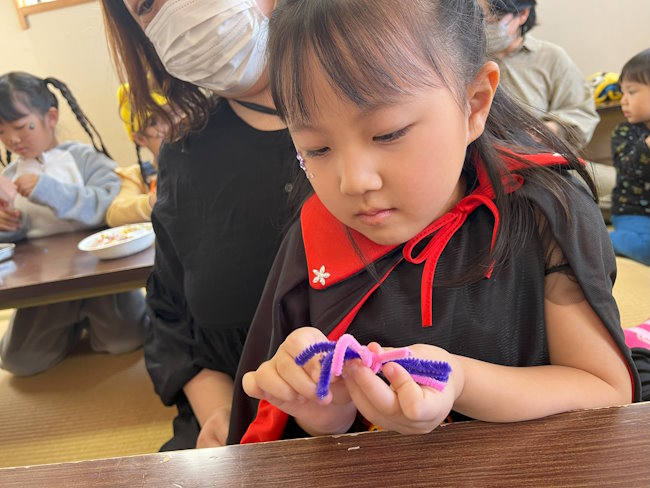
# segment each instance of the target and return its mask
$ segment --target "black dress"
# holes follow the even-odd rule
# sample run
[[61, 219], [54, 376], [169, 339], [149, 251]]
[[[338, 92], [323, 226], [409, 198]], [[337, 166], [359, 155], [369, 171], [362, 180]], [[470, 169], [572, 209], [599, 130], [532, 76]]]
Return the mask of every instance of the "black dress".
[[151, 215], [156, 237], [156, 251], [154, 267], [147, 283], [147, 305], [152, 321], [144, 346], [146, 365], [155, 387], [165, 405], [178, 405], [179, 414], [174, 423], [175, 436], [162, 450], [194, 448], [200, 427], [181, 388], [203, 368], [219, 371], [234, 376], [245, 338], [270, 268], [286, 227], [289, 213], [287, 203], [297, 171], [294, 149], [287, 130], [259, 131], [246, 124], [234, 113], [226, 100], [221, 100], [215, 107], [207, 125], [200, 133], [191, 134], [180, 142], [164, 145], [159, 157], [158, 199]]
[[[461, 276], [491, 242], [495, 219], [488, 207], [482, 205], [472, 210], [445, 246], [437, 264], [430, 298], [422, 284], [424, 264], [415, 264], [403, 258], [404, 245], [389, 249], [376, 249], [360, 240], [354, 250], [344, 230], [315, 197], [305, 204], [301, 218], [288, 232], [272, 269], [246, 344], [235, 384], [229, 443], [238, 443], [257, 414], [258, 419], [244, 441], [266, 440], [294, 435], [295, 422], [283, 431], [287, 416], [268, 404], [258, 412], [258, 401], [247, 397], [241, 387], [241, 377], [272, 356], [289, 333], [296, 328], [309, 324], [320, 329], [332, 340], [347, 331], [363, 345], [375, 340], [383, 346], [399, 347], [417, 343], [435, 344], [453, 353], [501, 365], [528, 366], [550, 364], [544, 316], [544, 283], [547, 267], [544, 242], [539, 233], [533, 231], [510, 262], [485, 271], [490, 276], [459, 286], [446, 286], [441, 280]], [[640, 398], [641, 387], [638, 374], [624, 341], [617, 307], [611, 292], [616, 272], [614, 253], [597, 204], [581, 185], [572, 183], [570, 194], [571, 220], [565, 219], [560, 205], [546, 191], [525, 182], [518, 191], [530, 202], [530, 219], [534, 220], [536, 211], [542, 212], [569, 268], [580, 284], [585, 296], [611, 334], [628, 364], [636, 401]], [[432, 325], [428, 328], [422, 312], [428, 301], [431, 305]], [[358, 258], [359, 249], [373, 265], [372, 273]], [[313, 279], [328, 272], [326, 285], [320, 287]], [[349, 248], [347, 260], [339, 258], [345, 243]], [[340, 244], [335, 252], [328, 252], [335, 242]], [[375, 293], [378, 279], [383, 282]], [[357, 313], [353, 308], [363, 302]]]

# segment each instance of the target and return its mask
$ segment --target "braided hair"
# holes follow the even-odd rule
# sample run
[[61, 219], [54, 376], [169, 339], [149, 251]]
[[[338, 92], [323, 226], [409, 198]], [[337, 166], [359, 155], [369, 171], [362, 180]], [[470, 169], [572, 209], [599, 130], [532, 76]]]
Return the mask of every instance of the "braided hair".
[[[48, 84], [59, 90], [61, 94], [66, 100], [72, 111], [84, 130], [88, 134], [95, 149], [110, 158], [109, 154], [98, 131], [82, 110], [77, 101], [65, 83], [53, 77], [42, 79], [25, 72], [10, 72], [0, 76], [0, 121], [11, 122], [25, 116], [16, 106], [16, 101], [19, 101], [27, 107], [44, 116], [51, 107], [58, 108], [58, 99], [48, 86]], [[7, 150], [7, 164], [12, 156]]]

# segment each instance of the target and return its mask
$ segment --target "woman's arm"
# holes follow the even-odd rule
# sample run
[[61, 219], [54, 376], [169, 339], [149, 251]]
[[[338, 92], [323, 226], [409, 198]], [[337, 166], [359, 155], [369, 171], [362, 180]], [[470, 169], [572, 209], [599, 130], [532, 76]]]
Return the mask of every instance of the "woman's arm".
[[204, 369], [184, 385], [183, 390], [190, 403], [199, 423], [202, 428], [197, 443], [197, 448], [221, 446], [225, 445], [228, 432], [234, 384], [230, 376], [221, 372]]

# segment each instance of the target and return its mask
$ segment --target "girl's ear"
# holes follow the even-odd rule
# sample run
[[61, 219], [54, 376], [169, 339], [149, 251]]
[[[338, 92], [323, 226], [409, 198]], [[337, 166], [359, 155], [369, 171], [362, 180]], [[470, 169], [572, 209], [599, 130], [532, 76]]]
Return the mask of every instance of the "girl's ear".
[[56, 126], [58, 122], [59, 117], [59, 113], [57, 108], [55, 107], [50, 107], [50, 109], [46, 112], [45, 117], [44, 116], [46, 126], [50, 129], [55, 129]]
[[467, 145], [480, 137], [484, 130], [486, 122], [499, 81], [500, 75], [498, 66], [495, 62], [489, 61], [484, 64], [469, 87], [467, 95], [469, 110], [468, 120]]

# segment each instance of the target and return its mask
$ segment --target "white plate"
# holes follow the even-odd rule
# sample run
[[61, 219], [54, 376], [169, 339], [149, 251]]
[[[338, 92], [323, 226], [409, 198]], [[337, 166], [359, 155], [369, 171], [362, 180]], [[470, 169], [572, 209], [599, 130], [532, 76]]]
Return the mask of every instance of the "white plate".
[[144, 250], [150, 246], [154, 242], [155, 236], [150, 222], [128, 224], [118, 227], [107, 229], [88, 236], [78, 243], [78, 249], [92, 253], [101, 259], [113, 259], [128, 256]]
[[0, 243], [0, 262], [1, 262], [10, 258], [13, 256], [15, 248], [15, 244], [11, 243]]

